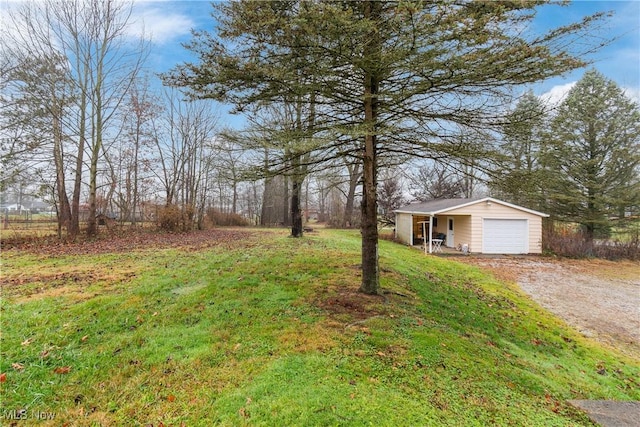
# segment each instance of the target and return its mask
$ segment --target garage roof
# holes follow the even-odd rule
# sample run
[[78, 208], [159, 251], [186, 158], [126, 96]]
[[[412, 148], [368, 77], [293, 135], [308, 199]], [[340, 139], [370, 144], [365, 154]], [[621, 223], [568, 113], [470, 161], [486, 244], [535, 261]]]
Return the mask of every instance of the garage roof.
[[396, 210], [395, 213], [403, 213], [424, 215], [433, 216], [446, 213], [449, 211], [476, 204], [486, 202], [495, 203], [543, 217], [547, 217], [550, 215], [489, 197], [483, 198], [474, 198], [440, 199], [419, 203], [413, 203]]

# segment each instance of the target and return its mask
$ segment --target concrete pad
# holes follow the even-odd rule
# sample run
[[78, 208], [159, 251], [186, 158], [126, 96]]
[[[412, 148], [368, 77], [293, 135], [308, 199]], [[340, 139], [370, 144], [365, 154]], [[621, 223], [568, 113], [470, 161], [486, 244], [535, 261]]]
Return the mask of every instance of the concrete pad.
[[596, 400], [570, 400], [568, 403], [581, 410], [587, 413], [591, 420], [599, 424], [603, 427], [636, 427], [640, 426], [640, 401], [618, 401]]

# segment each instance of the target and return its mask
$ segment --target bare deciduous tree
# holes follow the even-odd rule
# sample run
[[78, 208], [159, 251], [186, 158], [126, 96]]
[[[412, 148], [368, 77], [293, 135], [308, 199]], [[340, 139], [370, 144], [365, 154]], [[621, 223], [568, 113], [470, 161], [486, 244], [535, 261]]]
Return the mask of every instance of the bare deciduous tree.
[[[73, 97], [61, 98], [51, 93], [47, 98], [49, 115], [53, 118], [52, 127], [55, 139], [62, 139], [63, 132], [73, 150], [61, 153], [59, 144], [54, 144], [54, 157], [72, 157], [74, 173], [68, 232], [72, 238], [79, 233], [80, 200], [85, 169], [85, 159], [88, 164], [88, 186], [89, 208], [87, 234], [92, 235], [97, 233], [96, 213], [99, 165], [104, 155], [104, 143], [109, 134], [109, 127], [123, 101], [128, 89], [133, 83], [145, 57], [145, 43], [141, 38], [138, 43], [130, 44], [126, 30], [129, 23], [132, 4], [113, 0], [47, 0], [40, 3], [27, 3], [11, 11], [12, 29], [5, 34], [11, 34], [11, 51], [24, 61], [30, 58], [58, 58], [61, 66], [56, 69], [65, 75], [54, 77], [52, 83], [64, 82], [69, 91], [56, 90], [57, 95], [64, 93], [72, 93]], [[58, 193], [62, 191], [61, 177], [57, 176]], [[63, 194], [58, 194], [59, 203], [65, 204]]]

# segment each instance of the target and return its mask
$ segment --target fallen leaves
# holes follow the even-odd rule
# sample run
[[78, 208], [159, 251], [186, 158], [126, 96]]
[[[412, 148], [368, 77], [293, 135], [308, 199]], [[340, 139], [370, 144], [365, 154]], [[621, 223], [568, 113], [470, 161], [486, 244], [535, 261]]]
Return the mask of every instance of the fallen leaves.
[[243, 418], [249, 418], [249, 414], [245, 407], [243, 407], [239, 409], [238, 414]]
[[247, 397], [245, 407], [241, 407], [238, 411], [239, 416], [246, 419], [251, 417], [247, 408], [252, 402], [252, 401], [251, 397]]
[[62, 242], [51, 236], [47, 237], [23, 239], [2, 239], [2, 250], [17, 249], [34, 253], [56, 256], [65, 255], [85, 255], [107, 253], [118, 253], [147, 248], [163, 248], [180, 247], [198, 250], [210, 247], [232, 244], [236, 247], [240, 244], [249, 240], [253, 233], [242, 230], [215, 229], [194, 231], [186, 233], [163, 233], [146, 230], [140, 230], [136, 231], [128, 229], [120, 233], [101, 233], [96, 240], [83, 240], [85, 236], [80, 236], [76, 242]]
[[54, 373], [57, 374], [67, 374], [71, 371], [71, 367], [69, 366], [64, 366], [62, 367], [58, 367], [53, 370]]
[[552, 412], [557, 413], [560, 411], [561, 405], [559, 401], [551, 396], [548, 390], [545, 394], [545, 399]]
[[597, 374], [601, 375], [605, 375], [607, 374], [607, 370], [604, 362], [600, 361], [596, 364], [596, 370]]

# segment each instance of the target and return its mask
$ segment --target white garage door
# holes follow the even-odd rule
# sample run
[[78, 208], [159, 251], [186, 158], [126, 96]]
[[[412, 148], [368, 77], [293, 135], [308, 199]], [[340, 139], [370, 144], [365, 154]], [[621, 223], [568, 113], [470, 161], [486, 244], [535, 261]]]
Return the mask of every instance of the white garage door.
[[528, 224], [527, 220], [511, 219], [484, 219], [483, 224], [483, 253], [496, 254], [522, 254], [528, 252]]

